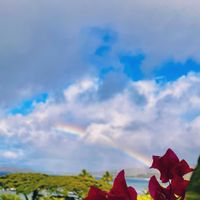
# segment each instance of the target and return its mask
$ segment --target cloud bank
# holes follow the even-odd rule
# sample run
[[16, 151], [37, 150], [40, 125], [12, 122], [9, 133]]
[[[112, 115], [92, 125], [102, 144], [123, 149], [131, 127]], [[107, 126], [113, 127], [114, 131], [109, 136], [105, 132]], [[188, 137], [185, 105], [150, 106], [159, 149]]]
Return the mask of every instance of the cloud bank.
[[[200, 75], [191, 73], [173, 82], [161, 84], [154, 81], [130, 81], [125, 89], [121, 93], [103, 101], [99, 97], [100, 82], [96, 79], [92, 78], [83, 79], [69, 86], [63, 90], [63, 99], [58, 103], [55, 97], [49, 97], [48, 102], [38, 103], [35, 108], [34, 111], [27, 115], [12, 115], [2, 118], [0, 122], [0, 130], [1, 138], [8, 138], [13, 147], [16, 143], [23, 148], [24, 153], [18, 158], [11, 153], [6, 153], [8, 158], [14, 158], [16, 163], [24, 162], [27, 167], [31, 166], [39, 170], [47, 170], [50, 172], [75, 172], [84, 168], [97, 171], [108, 168], [116, 168], [132, 166], [142, 166], [143, 164], [141, 156], [150, 160], [152, 154], [159, 154], [156, 152], [163, 152], [169, 147], [173, 148], [182, 157], [187, 158], [191, 164], [195, 163], [199, 152], [200, 124], [199, 110], [200, 100], [200, 91], [198, 86], [200, 82]], [[58, 128], [58, 124], [63, 124], [63, 128]], [[139, 153], [139, 158], [134, 154]]]

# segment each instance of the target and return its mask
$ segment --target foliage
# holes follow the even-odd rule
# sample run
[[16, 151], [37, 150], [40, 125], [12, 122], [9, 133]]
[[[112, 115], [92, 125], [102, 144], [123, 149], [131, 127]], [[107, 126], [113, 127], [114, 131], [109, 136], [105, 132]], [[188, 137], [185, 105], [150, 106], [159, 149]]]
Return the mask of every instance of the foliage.
[[83, 169], [79, 175], [79, 176], [83, 177], [87, 177], [88, 178], [93, 176], [85, 169]]
[[[56, 197], [49, 196], [45, 197], [40, 197], [40, 200], [58, 200], [58, 198]], [[59, 198], [59, 200], [65, 200], [64, 196], [63, 198]]]
[[12, 194], [1, 194], [0, 196], [0, 200], [20, 200], [20, 197], [18, 195]]
[[16, 174], [11, 174], [4, 176], [0, 178], [0, 182], [1, 186], [6, 189], [13, 188], [15, 189], [17, 194], [22, 194], [24, 195], [26, 199], [28, 199], [27, 195], [30, 194], [32, 194], [32, 200], [37, 200], [38, 198], [39, 191], [43, 189], [44, 188], [43, 181], [47, 176], [47, 175], [36, 173], [18, 173]]
[[110, 182], [113, 180], [113, 177], [107, 170], [103, 175], [101, 179], [102, 180], [109, 183]]
[[188, 191], [190, 192], [194, 192], [198, 194], [200, 194], [200, 157], [199, 157], [197, 165], [194, 171], [190, 180], [190, 183], [188, 187]]
[[27, 195], [32, 194], [32, 200], [37, 200], [41, 196], [51, 197], [51, 200], [53, 197], [60, 196], [67, 197], [69, 192], [73, 192], [79, 197], [85, 197], [89, 190], [90, 186], [94, 186], [105, 190], [109, 190], [111, 186], [110, 185], [110, 184], [105, 181], [101, 180], [97, 180], [88, 173], [84, 173], [84, 175], [76, 176], [52, 176], [43, 174], [35, 173], [22, 173], [12, 174], [1, 177], [0, 178], [0, 185], [5, 189], [9, 189], [11, 188], [15, 189], [17, 194], [23, 194], [26, 199], [28, 199]]
[[187, 192], [186, 196], [186, 200], [200, 200], [200, 194], [199, 194], [192, 192]]

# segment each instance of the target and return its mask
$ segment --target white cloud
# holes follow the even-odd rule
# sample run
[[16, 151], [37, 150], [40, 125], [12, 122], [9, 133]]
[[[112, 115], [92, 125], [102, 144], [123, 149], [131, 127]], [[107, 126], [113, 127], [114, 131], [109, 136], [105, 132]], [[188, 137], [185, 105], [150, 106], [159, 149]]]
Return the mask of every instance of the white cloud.
[[[138, 160], [144, 163], [150, 159], [152, 154], [162, 154], [169, 147], [173, 148], [182, 157], [194, 164], [199, 153], [200, 125], [200, 107], [199, 109], [200, 90], [198, 86], [200, 82], [200, 76], [197, 74], [190, 74], [170, 83], [162, 84], [158, 84], [154, 81], [146, 81], [130, 82], [128, 86], [123, 92], [103, 101], [85, 100], [82, 96], [90, 94], [92, 96], [98, 96], [98, 89], [97, 81], [93, 79], [81, 82], [74, 83], [64, 90], [65, 94], [72, 94], [69, 88], [78, 88], [74, 94], [73, 101], [69, 101], [69, 98], [57, 102], [56, 98], [43, 104], [39, 104], [32, 113], [26, 116], [19, 116], [21, 115], [3, 117], [0, 121], [1, 127], [1, 137], [9, 139], [11, 145], [14, 140], [24, 148], [24, 165], [35, 167], [40, 170], [45, 170], [54, 171], [53, 166], [57, 165], [61, 167], [55, 170], [62, 172], [82, 170], [80, 168], [88, 168], [94, 171], [107, 168], [124, 168], [138, 165]], [[73, 132], [78, 126], [81, 133], [81, 138], [78, 134], [71, 135], [64, 131], [60, 131], [56, 128], [59, 123], [74, 126]], [[8, 152], [6, 155], [14, 158], [14, 154]], [[90, 88], [97, 88], [94, 90]]]
[[70, 86], [65, 90], [64, 91], [64, 95], [67, 101], [71, 101], [72, 102], [76, 100], [81, 94], [88, 93], [91, 91], [95, 92], [98, 88], [97, 81], [93, 80], [88, 78], [89, 79], [84, 78], [86, 79], [81, 80], [80, 79], [77, 83]]
[[11, 160], [9, 159], [14, 160], [12, 159], [16, 160], [14, 159], [20, 159], [24, 154], [22, 150], [10, 151], [9, 150], [7, 151], [0, 152], [0, 154], [2, 157]]

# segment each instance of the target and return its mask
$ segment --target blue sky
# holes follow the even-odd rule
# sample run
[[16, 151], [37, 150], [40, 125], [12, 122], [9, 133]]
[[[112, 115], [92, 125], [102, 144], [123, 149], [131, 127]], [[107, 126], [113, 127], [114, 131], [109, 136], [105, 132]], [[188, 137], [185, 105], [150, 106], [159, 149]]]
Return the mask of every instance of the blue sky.
[[86, 0], [77, 2], [44, 0], [40, 2], [20, 0], [16, 2], [10, 0], [0, 2], [1, 23], [0, 42], [0, 95], [0, 166], [10, 166], [54, 173], [76, 173], [85, 168], [92, 171], [98, 171], [110, 169], [118, 169], [145, 166], [141, 159], [131, 155], [127, 152], [138, 153], [149, 161], [153, 154], [163, 154], [168, 147], [173, 148], [180, 157], [184, 158], [194, 165], [199, 154], [200, 125], [200, 60], [199, 51], [200, 15], [198, 9], [199, 3], [193, 0], [174, 1], [154, 0], [150, 3], [143, 0], [96, 1]]

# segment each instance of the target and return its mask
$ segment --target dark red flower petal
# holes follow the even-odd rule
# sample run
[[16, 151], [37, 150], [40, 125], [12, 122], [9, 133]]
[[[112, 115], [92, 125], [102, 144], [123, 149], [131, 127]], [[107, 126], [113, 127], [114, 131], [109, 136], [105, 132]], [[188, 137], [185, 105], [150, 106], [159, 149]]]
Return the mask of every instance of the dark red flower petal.
[[114, 181], [114, 183], [112, 189], [108, 192], [101, 191], [100, 189], [93, 187], [90, 188], [88, 195], [85, 199], [86, 200], [137, 200], [137, 194], [134, 188], [130, 187], [127, 187], [124, 170], [122, 170], [117, 176]]
[[158, 169], [160, 166], [160, 161], [159, 163], [160, 156], [152, 156], [153, 160], [153, 162], [150, 168]]
[[127, 186], [125, 178], [125, 173], [123, 169], [122, 171], [120, 171], [114, 180], [113, 186], [110, 192], [110, 193], [115, 194], [126, 193], [127, 191]]
[[183, 197], [185, 196], [185, 192], [187, 187], [189, 183], [189, 181], [185, 180], [184, 179], [180, 177], [175, 177], [177, 178], [172, 179], [171, 185], [172, 191], [173, 189], [174, 194], [178, 195], [179, 197]]
[[176, 200], [176, 198], [172, 191], [169, 188], [165, 188], [160, 185], [155, 176], [151, 177], [151, 178], [149, 182], [149, 190], [151, 197], [155, 200]]
[[99, 189], [92, 186], [91, 185], [87, 198], [86, 196], [85, 200], [107, 200], [108, 198], [108, 194], [105, 192]]
[[[110, 194], [109, 193], [108, 198], [107, 200], [128, 200], [126, 196], [122, 195], [118, 195]], [[94, 200], [95, 200], [95, 199], [94, 198]]]
[[173, 169], [172, 171], [173, 177], [178, 177], [176, 176], [181, 177], [185, 176], [184, 175], [193, 171], [193, 169], [189, 167], [188, 163], [184, 160], [181, 160]]
[[119, 172], [114, 181], [114, 183], [112, 188], [109, 193], [109, 196], [113, 198], [113, 194], [116, 197], [124, 198], [124, 200], [136, 200], [137, 198], [137, 194], [134, 188], [130, 187], [127, 187], [126, 181], [125, 178], [125, 174], [124, 170], [123, 170]]
[[173, 178], [173, 176], [172, 171], [175, 166], [179, 163], [179, 160], [176, 154], [170, 149], [168, 149], [166, 153], [162, 156], [153, 156], [153, 162], [151, 168], [154, 168], [159, 170], [160, 172], [160, 180], [164, 183], [168, 182], [169, 180]]
[[[162, 200], [167, 200], [167, 197], [164, 191], [164, 188], [161, 187], [157, 180], [155, 176], [151, 177], [151, 178], [149, 182], [149, 192], [151, 196], [154, 200], [158, 200], [164, 199]], [[161, 194], [160, 197], [161, 195], [160, 199], [158, 198], [158, 194]]]
[[132, 187], [128, 187], [129, 197], [130, 200], [136, 200], [137, 198], [137, 194], [136, 190]]

